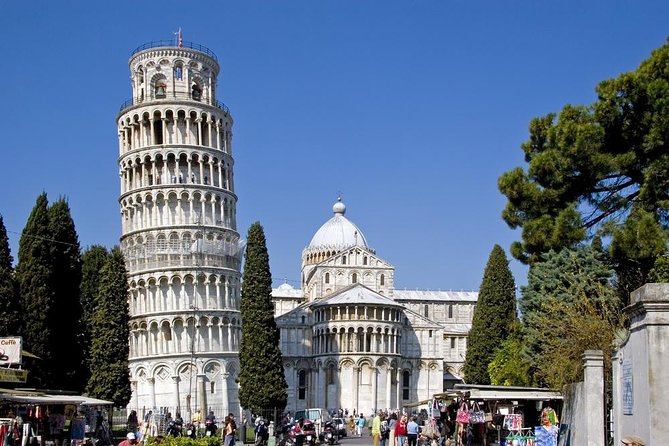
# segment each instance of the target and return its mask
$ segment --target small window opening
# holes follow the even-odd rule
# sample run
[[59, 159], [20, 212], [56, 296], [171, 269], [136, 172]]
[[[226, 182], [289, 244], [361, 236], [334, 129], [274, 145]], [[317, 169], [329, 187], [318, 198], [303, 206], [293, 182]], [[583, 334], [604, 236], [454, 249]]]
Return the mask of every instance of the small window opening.
[[192, 86], [192, 99], [199, 101], [201, 100], [202, 92], [201, 88], [196, 84]]

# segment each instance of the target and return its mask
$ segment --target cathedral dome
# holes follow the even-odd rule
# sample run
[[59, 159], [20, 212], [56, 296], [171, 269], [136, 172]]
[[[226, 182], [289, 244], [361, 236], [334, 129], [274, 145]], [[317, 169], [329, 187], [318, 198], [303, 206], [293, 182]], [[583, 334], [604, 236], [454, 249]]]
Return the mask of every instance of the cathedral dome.
[[345, 249], [354, 246], [369, 248], [366, 239], [358, 227], [345, 217], [346, 206], [341, 202], [341, 198], [339, 198], [333, 207], [333, 211], [335, 215], [322, 225], [315, 234], [312, 239], [306, 250], [310, 251], [328, 248], [338, 250]]

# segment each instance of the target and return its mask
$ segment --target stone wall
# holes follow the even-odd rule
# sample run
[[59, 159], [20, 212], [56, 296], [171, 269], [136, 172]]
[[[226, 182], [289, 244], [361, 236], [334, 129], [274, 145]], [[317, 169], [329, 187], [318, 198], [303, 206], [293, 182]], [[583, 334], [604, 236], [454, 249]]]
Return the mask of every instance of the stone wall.
[[589, 446], [605, 446], [604, 419], [604, 384], [603, 353], [599, 351], [588, 350], [583, 353], [584, 369], [584, 381], [566, 386], [563, 392], [564, 396], [564, 401], [561, 424], [564, 430], [562, 435], [568, 435], [569, 442], [561, 438], [561, 444], [565, 444]]
[[613, 424], [615, 444], [620, 444], [620, 440], [626, 436], [635, 435], [642, 437], [648, 445], [665, 445], [669, 436], [669, 425], [664, 417], [669, 411], [669, 401], [666, 397], [669, 384], [669, 284], [659, 284], [651, 283], [643, 286], [632, 293], [630, 305], [625, 310], [630, 319], [630, 327], [626, 338], [621, 340], [613, 356]]

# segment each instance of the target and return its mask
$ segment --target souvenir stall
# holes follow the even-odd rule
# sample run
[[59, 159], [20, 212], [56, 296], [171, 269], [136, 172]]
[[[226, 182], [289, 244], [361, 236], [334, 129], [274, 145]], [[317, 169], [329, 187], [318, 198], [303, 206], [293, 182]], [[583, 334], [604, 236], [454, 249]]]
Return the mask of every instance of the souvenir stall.
[[[449, 419], [455, 421], [453, 434], [448, 436], [453, 445], [492, 446], [557, 446], [559, 426], [559, 417], [562, 407], [562, 395], [558, 392], [548, 389], [520, 387], [473, 385], [457, 384], [453, 390], [459, 395], [455, 404], [455, 413], [449, 411]], [[453, 394], [436, 394], [435, 398]], [[449, 445], [446, 440], [443, 445]]]
[[7, 389], [0, 389], [0, 446], [50, 446], [94, 444], [102, 445], [113, 444], [110, 431], [105, 421], [104, 412], [114, 403], [107, 401], [78, 395], [58, 394], [51, 394], [38, 391]]

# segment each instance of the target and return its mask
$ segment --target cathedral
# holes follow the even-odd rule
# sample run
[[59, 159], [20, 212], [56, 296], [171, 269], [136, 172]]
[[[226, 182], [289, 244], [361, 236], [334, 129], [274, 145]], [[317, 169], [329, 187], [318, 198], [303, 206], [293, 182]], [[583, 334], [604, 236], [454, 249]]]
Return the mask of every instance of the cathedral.
[[[243, 244], [237, 231], [231, 111], [217, 98], [218, 57], [208, 48], [180, 39], [176, 41], [156, 41], [134, 49], [129, 60], [132, 97], [121, 105], [117, 118], [119, 158], [121, 234], [120, 244], [128, 269], [130, 332], [129, 369], [132, 391], [129, 409], [188, 415], [213, 410], [217, 416], [241, 411], [238, 395], [241, 272]], [[334, 215], [318, 229], [302, 255], [301, 290], [285, 284], [272, 291], [289, 391], [289, 411], [313, 407], [358, 409], [397, 408], [441, 391], [447, 380], [458, 380], [466, 349], [466, 340], [477, 298], [477, 292], [403, 291], [394, 289], [394, 267], [370, 247], [364, 234], [345, 216], [346, 206], [339, 200], [333, 207]]]
[[478, 296], [477, 292], [431, 291], [411, 291], [394, 289], [394, 266], [378, 255], [360, 229], [345, 216], [346, 208], [340, 198], [332, 208], [334, 215], [317, 230], [302, 255], [301, 291], [285, 283], [273, 291], [276, 321], [279, 328], [285, 373], [289, 387], [288, 395], [289, 411], [315, 407], [330, 409], [347, 409], [365, 413], [378, 409], [397, 409], [408, 403], [431, 398], [432, 394], [441, 392], [448, 381], [459, 381], [466, 350], [466, 340]]

